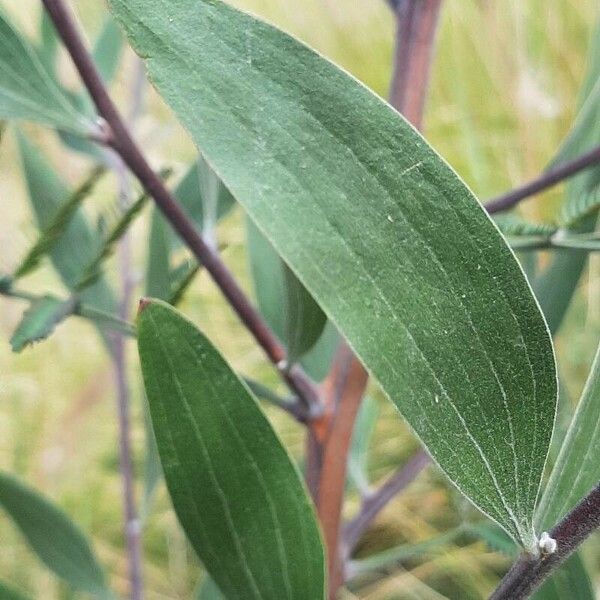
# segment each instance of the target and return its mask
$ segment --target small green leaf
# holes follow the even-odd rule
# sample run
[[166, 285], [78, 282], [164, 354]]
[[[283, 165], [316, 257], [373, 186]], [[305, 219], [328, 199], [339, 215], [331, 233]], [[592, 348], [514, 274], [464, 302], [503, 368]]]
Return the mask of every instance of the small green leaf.
[[404, 544], [363, 559], [355, 560], [351, 561], [347, 568], [349, 578], [353, 578], [363, 574], [378, 570], [396, 567], [400, 562], [427, 554], [447, 551], [447, 545], [464, 533], [463, 528], [459, 527], [455, 529], [420, 543]]
[[[18, 137], [19, 148], [31, 204], [39, 229], [43, 230], [49, 227], [58, 209], [72, 194], [42, 154], [20, 131]], [[96, 254], [100, 245], [100, 237], [91, 230], [81, 208], [74, 214], [64, 232], [54, 245], [50, 253], [52, 264], [69, 290], [74, 292], [84, 270]], [[109, 314], [117, 314], [117, 303], [113, 293], [105, 278], [100, 277], [95, 283], [78, 294], [79, 299], [89, 307], [98, 309]], [[108, 337], [103, 333], [104, 340], [108, 344]]]
[[17, 590], [8, 586], [0, 581], [0, 600], [28, 600], [27, 596], [26, 596]]
[[279, 600], [283, 599], [322, 600], [324, 592], [324, 561], [322, 544], [311, 504], [296, 468], [251, 394], [208, 340], [188, 321], [167, 304], [159, 301], [150, 301], [142, 304], [138, 322], [138, 343], [145, 386], [153, 425], [166, 480], [176, 513], [193, 546], [208, 572], [229, 599]]
[[531, 600], [595, 600], [596, 596], [588, 573], [578, 552], [571, 556], [531, 598]]
[[203, 579], [196, 596], [196, 600], [225, 600], [225, 598], [213, 580], [210, 577], [206, 576]]
[[274, 332], [281, 340], [285, 340], [286, 332], [284, 302], [286, 293], [284, 275], [284, 263], [270, 244], [251, 219], [247, 218], [246, 223], [247, 246], [255, 296], [260, 313]]
[[600, 480], [600, 410], [600, 346], [599, 346], [585, 387], [545, 489], [536, 512], [536, 521], [541, 529], [548, 529], [552, 527], [578, 503]]
[[348, 478], [357, 489], [363, 494], [367, 494], [369, 490], [368, 463], [368, 453], [370, 444], [372, 439], [379, 414], [379, 407], [377, 401], [370, 396], [366, 396], [363, 400], [356, 419], [354, 428], [349, 456], [348, 467]]
[[470, 533], [483, 540], [491, 550], [501, 553], [512, 559], [516, 559], [519, 553], [519, 548], [505, 532], [494, 524], [489, 522], [478, 522], [480, 523], [470, 524], [465, 526], [465, 531]]
[[112, 83], [116, 76], [123, 48], [123, 37], [120, 29], [112, 17], [107, 16], [105, 20], [102, 28], [95, 42], [93, 50], [93, 56], [94, 62], [104, 82], [108, 84]]
[[268, 25], [217, 0], [111, 0], [110, 7], [146, 64], [153, 83], [187, 129], [213, 169], [335, 325], [457, 487], [528, 549], [536, 549], [533, 514], [552, 432], [556, 401], [556, 380], [553, 350], [545, 324], [518, 262], [478, 202], [452, 170], [396, 111], [357, 81], [296, 40]]
[[26, 346], [38, 341], [46, 338], [54, 331], [55, 327], [67, 317], [73, 313], [75, 306], [74, 300], [62, 301], [52, 296], [44, 296], [30, 306], [25, 312], [22, 320], [10, 340], [11, 345], [13, 352], [21, 352]]
[[105, 171], [102, 167], [96, 167], [80, 186], [58, 208], [45, 227], [41, 230], [39, 238], [34, 245], [28, 252], [15, 272], [13, 276], [15, 280], [33, 271], [39, 264], [41, 258], [50, 253], [56, 244], [65, 233], [77, 211], [85, 199], [89, 197], [98, 181]]
[[[297, 279], [287, 268], [277, 253], [251, 220], [246, 219], [247, 248], [255, 295], [260, 313], [279, 338], [289, 344], [294, 339], [293, 332], [298, 330], [296, 325], [289, 323], [290, 309], [290, 290], [301, 286], [301, 293], [317, 315], [317, 325], [321, 328], [321, 310]], [[309, 348], [300, 361], [308, 374], [316, 380], [321, 381], [327, 374], [340, 339], [336, 329], [331, 323], [325, 322], [320, 336], [316, 341], [312, 341]], [[304, 334], [298, 331], [301, 341]], [[313, 312], [309, 307], [309, 314]]]
[[286, 315], [286, 344], [288, 351], [288, 360], [290, 364], [294, 364], [301, 357], [314, 347], [321, 335], [328, 319], [319, 306], [290, 269], [284, 265], [284, 277], [286, 293], [285, 299]]
[[104, 572], [97, 561], [85, 536], [63, 511], [32, 489], [8, 474], [0, 472], [0, 505], [8, 514], [23, 534], [32, 549], [50, 570], [76, 588], [106, 599], [113, 597], [106, 585]]
[[39, 55], [48, 73], [54, 75], [58, 50], [59, 46], [59, 42], [54, 25], [47, 11], [43, 9], [40, 13], [40, 40]]
[[2, 9], [0, 11], [0, 119], [12, 119], [33, 121], [86, 136], [95, 130], [94, 122], [82, 113], [78, 112], [58, 86], [35, 50], [9, 20]]

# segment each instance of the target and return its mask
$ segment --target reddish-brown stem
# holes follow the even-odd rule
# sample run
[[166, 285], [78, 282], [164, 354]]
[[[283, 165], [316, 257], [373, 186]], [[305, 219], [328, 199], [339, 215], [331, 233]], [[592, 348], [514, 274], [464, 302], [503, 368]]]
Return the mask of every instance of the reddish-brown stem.
[[[356, 417], [368, 380], [368, 374], [346, 345], [342, 344], [325, 385], [329, 402], [322, 420], [313, 423], [307, 439], [307, 484], [315, 501], [325, 538], [329, 563], [329, 597], [333, 599], [343, 582], [345, 553], [340, 534], [348, 455]], [[437, 22], [442, 0], [401, 0], [392, 4], [396, 8], [397, 24], [397, 40], [390, 98], [390, 103], [420, 130], [429, 78], [430, 66]], [[361, 533], [369, 525], [371, 518], [370, 513], [361, 520]], [[327, 435], [320, 429], [322, 425], [326, 427]], [[386, 494], [384, 504], [389, 501]]]
[[491, 596], [489, 600], [523, 600], [529, 597], [560, 565], [564, 563], [583, 541], [596, 529], [600, 526], [600, 484], [598, 484], [577, 506], [552, 529], [550, 535], [557, 543], [556, 551], [552, 554], [541, 554], [537, 557], [527, 554], [522, 555], [512, 567], [501, 582], [499, 586]]
[[329, 569], [329, 597], [333, 599], [343, 582], [343, 558], [340, 553], [340, 540], [341, 518], [345, 488], [347, 459], [356, 417], [367, 384], [368, 376], [364, 368], [347, 346], [343, 343], [337, 352], [332, 369], [323, 385], [323, 396], [325, 400], [326, 411], [321, 420], [312, 422], [311, 434], [320, 449], [319, 456], [319, 470], [316, 482], [309, 482], [313, 487], [318, 514], [326, 544]]
[[[250, 302], [216, 251], [207, 244], [149, 164], [131, 136], [127, 127], [108, 93], [92, 59], [82, 40], [72, 15], [62, 0], [42, 0], [88, 91], [101, 117], [105, 120], [108, 127], [106, 141], [119, 155], [153, 199], [165, 217], [214, 280], [240, 319], [266, 353], [272, 363], [279, 367], [285, 364], [286, 358], [285, 349]], [[288, 370], [280, 367], [280, 373], [290, 387], [305, 404], [307, 411], [318, 412], [319, 397], [316, 387], [298, 366]]]
[[397, 29], [394, 69], [390, 90], [390, 103], [395, 107], [417, 128], [421, 128], [428, 86], [431, 62], [442, 0], [401, 0], [396, 3]]

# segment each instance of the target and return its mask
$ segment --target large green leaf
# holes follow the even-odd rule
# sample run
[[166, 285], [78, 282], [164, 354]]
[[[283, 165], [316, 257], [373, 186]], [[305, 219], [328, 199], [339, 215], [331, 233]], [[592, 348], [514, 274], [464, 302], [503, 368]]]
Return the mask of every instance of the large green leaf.
[[83, 135], [89, 135], [95, 128], [93, 121], [73, 107], [65, 94], [61, 91], [36, 51], [7, 18], [4, 12], [0, 7], [0, 119], [30, 120]]
[[202, 581], [202, 582], [197, 591], [196, 600], [224, 600], [224, 597], [218, 587], [210, 577], [205, 576]]
[[448, 475], [467, 496], [530, 549], [535, 546], [532, 518], [555, 413], [556, 380], [552, 347], [544, 321], [512, 252], [466, 186], [408, 123], [386, 103], [310, 49], [272, 27], [215, 0], [112, 0], [111, 6], [138, 52], [145, 58], [151, 79], [192, 135], [215, 171], [347, 340]]
[[[29, 194], [29, 199], [39, 228], [43, 230], [49, 226], [60, 207], [71, 194], [69, 190], [42, 154], [23, 134], [19, 132], [18, 137], [20, 153]], [[84, 213], [80, 209], [75, 212], [61, 236], [52, 247], [50, 254], [53, 265], [67, 288], [74, 291], [85, 269], [95, 257], [99, 249], [101, 238], [93, 233], [86, 220]], [[113, 293], [105, 278], [100, 277], [94, 284], [79, 293], [79, 298], [87, 305], [111, 314], [117, 314], [117, 304]]]
[[108, 599], [113, 597], [106, 585], [104, 572], [97, 561], [85, 536], [63, 511], [23, 483], [10, 475], [0, 472], [0, 507], [5, 510], [20, 530], [31, 547], [48, 568], [75, 588], [86, 591], [99, 597]]
[[565, 438], [536, 512], [536, 521], [541, 528], [550, 529], [596, 485], [600, 478], [600, 347], [599, 347], [581, 398]]
[[138, 343], [145, 386], [152, 420], [165, 477], [178, 518], [205, 567], [227, 598], [271, 600], [291, 599], [318, 600], [324, 597], [324, 561], [322, 544], [313, 510], [296, 468], [248, 389], [211, 344], [193, 325], [167, 304], [160, 301], [151, 301], [143, 305], [138, 320]]

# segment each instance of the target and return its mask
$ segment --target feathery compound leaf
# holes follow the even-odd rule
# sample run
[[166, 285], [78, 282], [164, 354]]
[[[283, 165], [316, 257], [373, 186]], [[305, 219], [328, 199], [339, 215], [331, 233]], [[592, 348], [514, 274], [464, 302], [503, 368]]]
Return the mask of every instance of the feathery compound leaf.
[[95, 130], [94, 122], [82, 113], [78, 112], [58, 86], [35, 50], [10, 22], [0, 7], [0, 119], [19, 119], [33, 121], [82, 135], [88, 135]]
[[[30, 201], [39, 229], [43, 230], [49, 227], [60, 206], [70, 197], [71, 193], [41, 153], [20, 131], [17, 137]], [[53, 265], [68, 289], [73, 292], [84, 270], [95, 257], [99, 247], [99, 237], [92, 232], [80, 207], [75, 213], [63, 233], [50, 250], [50, 257]], [[78, 298], [89, 307], [98, 309], [109, 314], [117, 314], [117, 304], [113, 293], [106, 280], [101, 276], [95, 283], [78, 294]], [[105, 334], [103, 339], [108, 343]]]
[[76, 588], [106, 599], [113, 598], [106, 586], [104, 572], [98, 563], [86, 538], [78, 528], [62, 510], [44, 498], [38, 493], [10, 475], [0, 472], [0, 507], [5, 510], [20, 530], [33, 550], [50, 570]]
[[207, 570], [227, 598], [245, 600], [322, 600], [324, 592], [324, 559], [322, 545], [313, 509], [295, 466], [251, 394], [208, 340], [186, 319], [164, 302], [150, 301], [142, 304], [138, 322], [138, 344], [151, 417], [166, 480], [176, 513], [188, 537]]
[[111, 256], [116, 245], [139, 215], [150, 198], [147, 194], [143, 193], [119, 218], [107, 235], [100, 249], [95, 257], [85, 269], [80, 280], [76, 285], [76, 289], [81, 290], [96, 282], [101, 273], [101, 267], [105, 260]]
[[597, 483], [600, 477], [600, 346], [599, 346], [583, 392], [545, 489], [536, 512], [536, 522], [541, 529], [548, 529], [554, 525], [576, 505]]
[[557, 226], [551, 224], [537, 223], [529, 222], [516, 213], [504, 213], [493, 217], [496, 224], [502, 233], [506, 236], [516, 236], [549, 237], [558, 230]]
[[138, 52], [145, 58], [151, 80], [188, 129], [212, 167], [373, 374], [449, 477], [475, 503], [529, 549], [536, 549], [533, 513], [552, 431], [556, 400], [556, 379], [552, 344], [540, 312], [514, 256], [483, 210], [459, 178], [398, 113], [354, 79], [299, 42], [268, 25], [215, 0], [111, 0], [111, 6]]
[[64, 234], [81, 204], [92, 192], [97, 182], [104, 172], [104, 167], [96, 167], [76, 191], [64, 202], [58, 208], [47, 224], [40, 233], [40, 238], [29, 251], [15, 272], [13, 278], [18, 279], [29, 273], [38, 266], [41, 258], [50, 253], [56, 243]]
[[73, 313], [75, 306], [75, 300], [69, 300], [63, 301], [51, 296], [44, 296], [32, 304], [25, 312], [22, 320], [10, 340], [11, 345], [13, 352], [21, 352], [26, 346], [38, 341], [46, 338], [54, 331], [55, 327], [67, 317]]

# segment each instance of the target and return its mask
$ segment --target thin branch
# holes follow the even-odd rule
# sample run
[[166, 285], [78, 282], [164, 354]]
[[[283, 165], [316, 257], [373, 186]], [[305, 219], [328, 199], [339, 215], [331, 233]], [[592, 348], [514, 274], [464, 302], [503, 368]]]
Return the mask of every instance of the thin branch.
[[490, 600], [523, 600], [527, 598], [563, 563], [592, 532], [600, 526], [600, 483], [548, 534], [557, 542], [556, 551], [550, 555], [542, 553], [536, 557], [529, 554], [523, 554], [512, 567], [501, 582], [499, 586], [490, 597]]
[[[132, 457], [131, 438], [131, 397], [127, 380], [127, 370], [126, 339], [123, 334], [114, 333], [112, 343], [113, 347], [112, 358], [117, 394], [117, 405], [120, 467], [123, 495], [124, 530], [127, 543], [127, 555], [129, 566], [131, 600], [143, 600], [143, 589], [141, 535], [142, 530], [135, 501], [135, 480]], [[121, 299], [119, 309], [119, 319], [126, 320], [129, 316], [135, 286], [132, 270], [131, 232], [127, 230], [119, 241], [119, 269], [121, 284]], [[132, 194], [131, 183], [126, 166], [118, 155], [113, 155], [114, 169], [118, 184], [120, 210], [125, 213], [129, 206]], [[142, 109], [145, 86], [141, 61], [137, 60], [135, 77], [131, 93], [129, 123], [132, 128]]]
[[349, 558], [361, 537], [381, 511], [387, 506], [389, 502], [407, 487], [431, 461], [426, 451], [420, 450], [415, 454], [399, 469], [376, 491], [364, 498], [362, 505], [357, 516], [345, 526], [343, 540], [343, 549], [345, 557]]
[[390, 92], [390, 103], [410, 121], [417, 129], [421, 128], [428, 85], [436, 32], [442, 0], [404, 0], [393, 3], [397, 18], [397, 30], [394, 68]]
[[100, 115], [107, 123], [107, 142], [118, 153], [146, 190], [153, 198], [165, 217], [210, 274], [242, 322], [251, 333], [291, 388], [313, 413], [318, 413], [319, 400], [316, 386], [297, 365], [289, 371], [281, 368], [287, 362], [285, 349], [253, 306], [217, 253], [209, 247], [160, 179], [150, 166], [129, 133], [128, 129], [109, 95], [89, 53], [83, 42], [71, 13], [62, 0], [42, 0], [86, 87]]
[[524, 200], [550, 188], [579, 173], [596, 165], [600, 164], [600, 145], [572, 160], [564, 163], [547, 171], [535, 179], [519, 187], [489, 201], [484, 205], [488, 213], [492, 214], [508, 210], [512, 208]]

